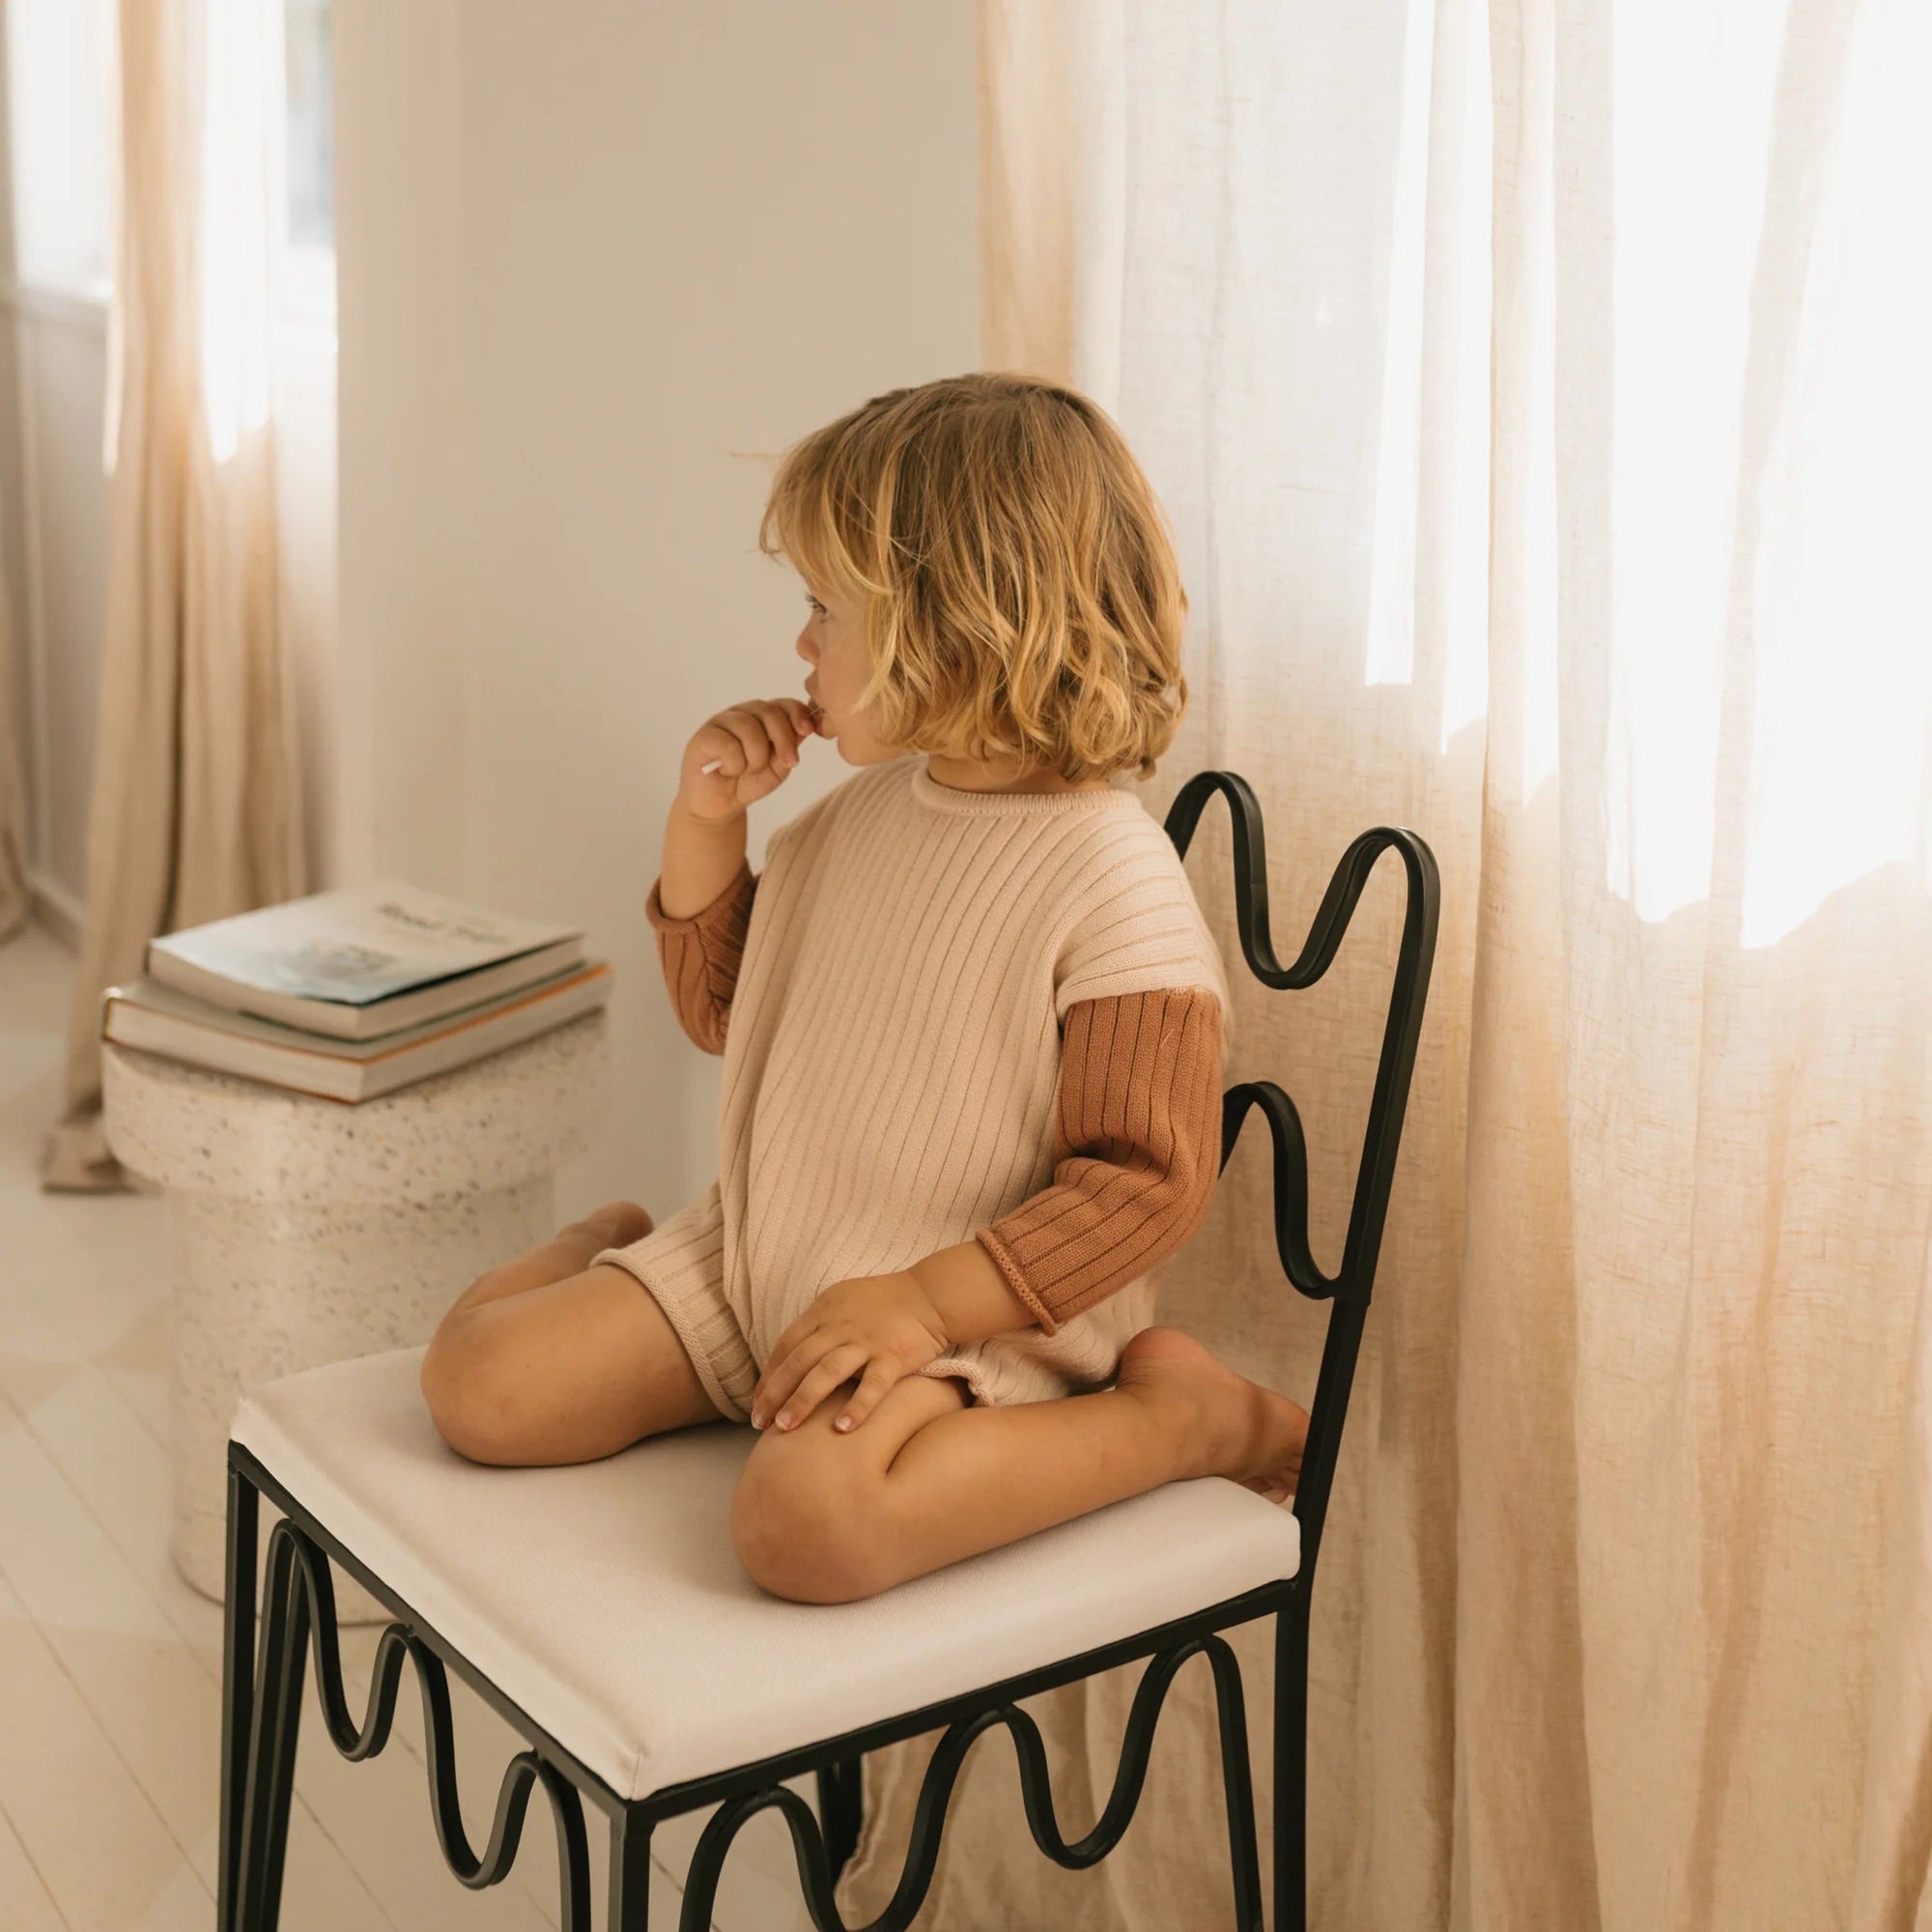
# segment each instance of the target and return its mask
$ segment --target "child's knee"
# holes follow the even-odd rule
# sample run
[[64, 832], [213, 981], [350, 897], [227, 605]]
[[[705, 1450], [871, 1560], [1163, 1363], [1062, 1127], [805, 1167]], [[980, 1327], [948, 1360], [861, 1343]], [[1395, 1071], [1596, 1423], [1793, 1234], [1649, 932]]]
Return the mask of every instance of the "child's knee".
[[734, 1550], [750, 1577], [772, 1594], [799, 1602], [840, 1604], [875, 1594], [889, 1582], [889, 1567], [881, 1542], [877, 1479], [854, 1458], [810, 1453], [818, 1444], [804, 1437], [761, 1439], [742, 1472], [732, 1502], [730, 1528]]
[[520, 1412], [526, 1391], [498, 1343], [500, 1324], [479, 1324], [463, 1315], [445, 1318], [427, 1348], [419, 1371], [419, 1386], [433, 1421], [446, 1444], [470, 1461], [496, 1464], [515, 1463], [522, 1459], [527, 1428]]

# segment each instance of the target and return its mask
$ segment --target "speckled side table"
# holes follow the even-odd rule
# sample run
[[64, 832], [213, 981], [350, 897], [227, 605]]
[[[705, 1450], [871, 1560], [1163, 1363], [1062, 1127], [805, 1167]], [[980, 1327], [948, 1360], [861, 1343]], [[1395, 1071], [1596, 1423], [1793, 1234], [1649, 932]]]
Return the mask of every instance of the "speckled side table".
[[[554, 1177], [562, 1160], [586, 1151], [608, 1096], [607, 1014], [600, 1009], [486, 1059], [356, 1105], [343, 1104], [103, 1043], [103, 1123], [111, 1150], [126, 1167], [161, 1184], [173, 1201], [176, 1282], [171, 1323], [176, 1515], [171, 1553], [179, 1570], [201, 1593], [219, 1601], [225, 1586], [227, 1437], [242, 1389], [312, 1366], [427, 1341], [443, 1312], [477, 1275], [554, 1234]], [[387, 1619], [358, 1584], [337, 1576], [338, 1613], [351, 1622]]]

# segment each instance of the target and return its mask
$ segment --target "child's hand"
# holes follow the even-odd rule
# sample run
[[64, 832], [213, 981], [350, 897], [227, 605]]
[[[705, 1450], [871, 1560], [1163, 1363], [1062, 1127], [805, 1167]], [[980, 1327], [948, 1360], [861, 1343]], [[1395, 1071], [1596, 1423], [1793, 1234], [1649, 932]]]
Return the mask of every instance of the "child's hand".
[[852, 1377], [861, 1376], [860, 1386], [834, 1424], [841, 1433], [857, 1427], [895, 1382], [938, 1357], [952, 1344], [939, 1313], [916, 1277], [908, 1271], [851, 1278], [832, 1284], [779, 1339], [753, 1393], [753, 1426], [762, 1429], [776, 1413], [778, 1428], [794, 1430], [827, 1395]]
[[693, 734], [683, 754], [676, 805], [694, 819], [721, 821], [742, 814], [751, 804], [774, 792], [797, 764], [800, 745], [815, 733], [817, 714], [803, 698], [788, 696], [766, 700], [749, 699], [717, 713]]

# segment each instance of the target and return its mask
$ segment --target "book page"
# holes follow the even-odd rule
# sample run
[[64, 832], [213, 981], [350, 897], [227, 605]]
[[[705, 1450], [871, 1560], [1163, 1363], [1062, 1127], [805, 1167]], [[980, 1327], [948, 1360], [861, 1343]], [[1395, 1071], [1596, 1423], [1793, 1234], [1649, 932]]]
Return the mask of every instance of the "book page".
[[243, 986], [359, 1006], [582, 935], [582, 929], [523, 920], [461, 904], [399, 880], [389, 879], [303, 897], [153, 939], [150, 945]]

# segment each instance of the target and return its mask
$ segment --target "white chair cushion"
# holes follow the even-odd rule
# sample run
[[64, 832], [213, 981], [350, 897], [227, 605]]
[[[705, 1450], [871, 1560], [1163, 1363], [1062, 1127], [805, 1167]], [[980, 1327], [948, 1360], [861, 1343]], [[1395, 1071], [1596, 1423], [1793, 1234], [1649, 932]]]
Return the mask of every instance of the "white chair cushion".
[[1292, 1511], [1220, 1477], [1174, 1483], [849, 1605], [799, 1605], [771, 1596], [746, 1576], [729, 1542], [728, 1514], [735, 1484], [757, 1436], [748, 1426], [718, 1423], [649, 1438], [596, 1463], [522, 1469], [475, 1465], [443, 1443], [420, 1396], [421, 1346], [335, 1362], [262, 1384], [241, 1398], [230, 1432], [297, 1500], [520, 1708], [624, 1798], [642, 1798], [666, 1786], [821, 1741], [1131, 1634], [1296, 1572], [1299, 1529]]

